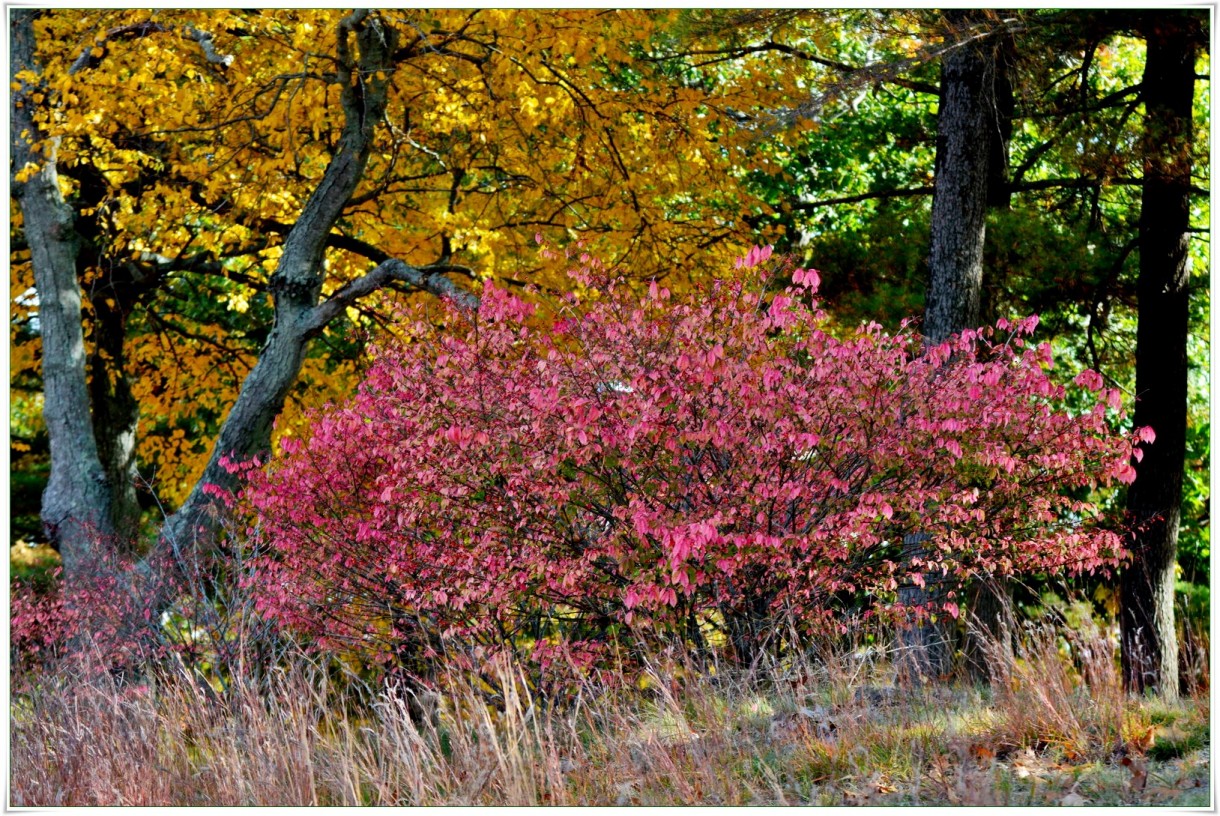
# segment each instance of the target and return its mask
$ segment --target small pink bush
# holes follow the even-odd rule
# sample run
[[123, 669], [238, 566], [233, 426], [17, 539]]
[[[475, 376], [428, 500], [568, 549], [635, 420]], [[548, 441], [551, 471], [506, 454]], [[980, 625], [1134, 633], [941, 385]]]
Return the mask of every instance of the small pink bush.
[[[1113, 431], [1105, 414], [1119, 402], [1092, 371], [1075, 378], [1089, 407], [1066, 411], [1065, 386], [1052, 378], [1050, 347], [1027, 343], [1037, 319], [964, 333], [949, 344], [925, 349], [911, 326], [891, 335], [874, 324], [838, 334], [812, 298], [819, 280], [814, 270], [792, 270], [790, 287], [768, 294], [760, 264], [770, 252], [755, 250], [732, 279], [676, 296], [654, 283], [643, 293], [607, 276], [587, 257], [573, 279], [593, 296], [539, 308], [489, 284], [477, 314], [418, 306], [403, 316], [404, 341], [382, 345], [364, 382], [349, 402], [318, 414], [309, 440], [284, 439], [282, 459], [253, 478], [248, 491], [267, 551], [257, 575], [263, 611], [325, 647], [361, 645], [380, 655], [430, 654], [452, 636], [499, 643], [562, 639], [590, 646], [611, 634], [696, 636], [699, 626], [720, 626], [744, 649], [740, 636], [782, 609], [811, 627], [822, 626], [842, 606], [892, 612], [900, 586], [935, 581], [946, 593], [933, 611], [957, 615], [954, 585], [979, 573], [1080, 572], [1112, 565], [1121, 554], [1120, 536], [1100, 525], [1089, 489], [1132, 477], [1133, 440]], [[927, 533], [920, 557], [904, 551], [904, 535]]]
[[173, 656], [185, 666], [196, 668], [203, 653], [225, 639], [227, 633], [216, 628], [217, 613], [212, 609], [214, 588], [204, 584], [207, 578], [223, 584], [227, 576], [209, 559], [201, 558], [194, 562], [189, 576], [176, 561], [172, 566], [155, 559], [147, 571], [142, 571], [110, 541], [99, 538], [96, 547], [97, 558], [67, 581], [61, 577], [62, 568], [55, 568], [50, 586], [36, 588], [17, 580], [10, 584], [10, 655], [15, 675], [37, 676], [38, 670], [53, 669], [67, 675], [83, 676], [96, 672], [110, 672], [117, 675], [140, 674], [150, 662]]
[[116, 559], [106, 558], [87, 574], [79, 575], [71, 586], [64, 585], [56, 568], [54, 585], [44, 590], [36, 590], [19, 582], [11, 584], [10, 611], [10, 640], [11, 656], [15, 674], [52, 664], [75, 670], [119, 670], [132, 667], [164, 651], [158, 624], [150, 607], [140, 601], [133, 589], [133, 574], [129, 566]]

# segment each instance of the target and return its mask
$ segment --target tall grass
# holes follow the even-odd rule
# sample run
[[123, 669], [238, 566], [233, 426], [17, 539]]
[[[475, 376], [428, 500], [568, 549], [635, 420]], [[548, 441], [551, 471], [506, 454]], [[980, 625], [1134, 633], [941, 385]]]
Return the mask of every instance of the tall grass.
[[490, 705], [485, 681], [455, 672], [430, 695], [389, 683], [374, 687], [340, 677], [314, 658], [298, 655], [264, 674], [233, 672], [219, 694], [182, 668], [159, 670], [140, 682], [121, 682], [104, 673], [41, 675], [13, 700], [10, 785], [12, 806], [125, 805], [630, 805], [1057, 804], [1074, 796], [1095, 804], [1208, 804], [1207, 763], [1200, 752], [1180, 751], [1162, 773], [1164, 784], [1132, 786], [1133, 771], [1120, 760], [1153, 752], [1145, 730], [1167, 722], [1194, 749], [1207, 743], [1207, 702], [1198, 696], [1170, 710], [1123, 697], [1105, 632], [1084, 630], [1072, 634], [1047, 626], [1027, 628], [1010, 651], [997, 650], [991, 690], [962, 685], [901, 686], [887, 648], [841, 643], [743, 673], [673, 650], [653, 655], [643, 673], [577, 688], [562, 701], [535, 696], [522, 668], [503, 658], [484, 670], [500, 693]]

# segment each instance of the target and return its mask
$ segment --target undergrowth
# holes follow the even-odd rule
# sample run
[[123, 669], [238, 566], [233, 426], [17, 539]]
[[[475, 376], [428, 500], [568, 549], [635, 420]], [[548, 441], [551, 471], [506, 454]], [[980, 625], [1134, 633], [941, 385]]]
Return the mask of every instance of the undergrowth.
[[[483, 667], [483, 679], [454, 673], [433, 692], [413, 692], [396, 683], [367, 684], [335, 672], [316, 658], [299, 655], [262, 674], [233, 674], [222, 693], [181, 668], [152, 671], [140, 678], [45, 672], [26, 679], [12, 700], [10, 806], [105, 805], [801, 805], [1207, 805], [1211, 802], [1207, 689], [1172, 703], [1123, 695], [1109, 633], [1094, 628], [1069, 632], [1033, 625], [1016, 634], [1013, 649], [993, 649], [989, 687], [949, 681], [911, 685], [899, 680], [887, 649], [839, 647], [740, 671], [670, 650], [655, 654], [640, 673], [576, 687], [561, 700], [534, 693], [522, 668], [503, 658]], [[488, 696], [488, 679], [500, 693]]]

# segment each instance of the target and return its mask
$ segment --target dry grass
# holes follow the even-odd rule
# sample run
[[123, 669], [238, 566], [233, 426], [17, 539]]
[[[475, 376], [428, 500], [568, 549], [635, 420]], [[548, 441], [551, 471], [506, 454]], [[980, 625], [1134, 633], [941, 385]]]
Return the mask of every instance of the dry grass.
[[181, 673], [166, 673], [141, 685], [47, 677], [12, 702], [11, 806], [124, 805], [871, 805], [1210, 804], [1209, 705], [1206, 696], [1190, 697], [1173, 706], [1123, 697], [1107, 638], [1099, 630], [1077, 632], [1069, 654], [1060, 632], [1037, 628], [1026, 631], [990, 690], [948, 685], [899, 687], [884, 650], [840, 649], [740, 674], [721, 668], [697, 670], [686, 655], [660, 655], [637, 682], [581, 689], [558, 707], [534, 698], [515, 666], [505, 661], [489, 667], [502, 691], [500, 706], [488, 706], [483, 687], [454, 679], [436, 699], [414, 700], [399, 688], [366, 689], [334, 679], [303, 657], [261, 681], [238, 676], [225, 694], [215, 694]]

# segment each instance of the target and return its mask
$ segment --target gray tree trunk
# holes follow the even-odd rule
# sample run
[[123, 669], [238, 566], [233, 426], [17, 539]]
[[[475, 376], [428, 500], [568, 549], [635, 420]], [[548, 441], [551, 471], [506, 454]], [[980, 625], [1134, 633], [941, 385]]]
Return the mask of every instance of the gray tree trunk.
[[[138, 566], [147, 605], [157, 608], [168, 602], [170, 579], [193, 578], [210, 545], [223, 509], [206, 485], [233, 492], [241, 482], [221, 461], [245, 462], [269, 451], [273, 423], [298, 375], [309, 340], [353, 302], [394, 280], [450, 298], [471, 309], [478, 299], [452, 284], [442, 274], [452, 268], [441, 264], [419, 269], [392, 258], [319, 304], [324, 272], [323, 259], [331, 231], [361, 180], [376, 131], [384, 115], [399, 35], [379, 15], [359, 10], [346, 16], [338, 26], [337, 69], [344, 128], [337, 151], [286, 240], [271, 286], [275, 299], [275, 324], [220, 431], [204, 473], [181, 508], [166, 520], [157, 546]], [[75, 213], [58, 192], [54, 141], [47, 140], [34, 119], [33, 84], [25, 80], [11, 98], [13, 170], [34, 166], [37, 172], [14, 180], [12, 192], [21, 206], [40, 302], [46, 425], [50, 439], [52, 472], [41, 510], [49, 537], [60, 549], [69, 586], [96, 568], [104, 548], [115, 538], [116, 511], [104, 461], [119, 479], [130, 470], [137, 407], [113, 369], [122, 362], [122, 334], [98, 346], [94, 405], [87, 382], [80, 285], [76, 274], [82, 238], [74, 229]], [[11, 77], [21, 72], [38, 73], [33, 23], [39, 11], [15, 10], [11, 18]], [[105, 440], [106, 458], [99, 454], [99, 437]]]
[[1137, 477], [1127, 494], [1127, 508], [1134, 527], [1130, 543], [1132, 560], [1122, 573], [1120, 585], [1121, 660], [1125, 688], [1137, 692], [1153, 689], [1169, 699], [1179, 694], [1177, 643], [1173, 607], [1176, 554], [1185, 458], [1187, 414], [1187, 342], [1189, 311], [1188, 239], [1193, 138], [1192, 112], [1196, 59], [1200, 43], [1205, 41], [1201, 16], [1187, 12], [1167, 12], [1150, 20], [1143, 32], [1148, 47], [1142, 84], [1145, 107], [1144, 167], [1139, 234], [1140, 249], [1134, 425], [1153, 427], [1157, 437], [1136, 465]]
[[56, 161], [56, 145], [35, 122], [33, 96], [39, 84], [18, 77], [19, 72], [40, 73], [35, 57], [34, 21], [40, 12], [27, 9], [13, 9], [10, 18], [10, 77], [19, 86], [10, 96], [11, 127], [10, 142], [13, 177], [12, 192], [21, 210], [25, 236], [30, 249], [39, 304], [45, 420], [50, 444], [51, 474], [43, 495], [41, 516], [48, 539], [59, 549], [66, 581], [79, 581], [95, 567], [103, 549], [114, 537], [107, 475], [99, 457], [90, 414], [80, 288], [77, 277], [77, 258], [81, 243], [74, 226], [74, 213], [59, 191]]
[[[228, 492], [237, 489], [240, 478], [224, 465], [224, 461], [245, 462], [269, 452], [274, 421], [281, 412], [288, 392], [298, 376], [309, 340], [326, 324], [318, 320], [317, 308], [323, 281], [323, 261], [329, 233], [362, 179], [375, 132], [385, 112], [398, 33], [375, 15], [355, 11], [340, 23], [338, 49], [342, 110], [346, 122], [338, 149], [283, 245], [283, 250], [270, 284], [275, 300], [275, 323], [257, 362], [241, 386], [238, 397], [223, 424], [204, 473], [180, 509], [169, 518], [164, 526], [161, 544], [144, 566], [148, 569], [167, 556], [178, 569], [192, 567], [201, 546], [206, 547], [215, 529], [214, 519], [219, 508], [215, 494], [206, 489], [211, 485]], [[357, 53], [352, 53], [353, 34]]]

